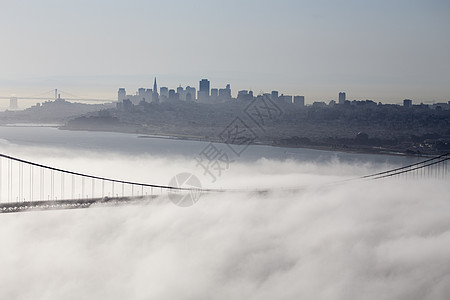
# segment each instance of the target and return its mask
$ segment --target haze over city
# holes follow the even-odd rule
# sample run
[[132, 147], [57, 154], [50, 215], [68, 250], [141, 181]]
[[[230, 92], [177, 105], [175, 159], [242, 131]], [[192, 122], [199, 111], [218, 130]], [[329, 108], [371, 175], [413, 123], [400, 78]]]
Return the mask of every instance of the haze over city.
[[341, 0], [290, 1], [246, 0], [142, 0], [114, 1], [0, 0], [0, 239], [0, 299], [111, 299], [258, 299], [321, 299], [340, 300], [359, 299], [450, 300], [450, 54], [450, 0]]
[[118, 87], [126, 87], [131, 90], [151, 85], [154, 76], [158, 77], [161, 84], [168, 86], [188, 85], [195, 86], [199, 78], [208, 78], [218, 86], [232, 85], [234, 91], [250, 89], [256, 93], [278, 90], [294, 95], [305, 95], [308, 103], [335, 99], [338, 91], [345, 90], [351, 99], [371, 99], [388, 103], [399, 103], [406, 98], [421, 102], [448, 102], [450, 92], [449, 54], [450, 50], [450, 3], [444, 0], [420, 1], [266, 1], [130, 1], [124, 2], [94, 1], [61, 2], [52, 0], [16, 2], [7, 0], [0, 3], [0, 30], [3, 42], [0, 51], [1, 69], [0, 78], [0, 96], [22, 95], [33, 96], [57, 87], [85, 97], [114, 98]]

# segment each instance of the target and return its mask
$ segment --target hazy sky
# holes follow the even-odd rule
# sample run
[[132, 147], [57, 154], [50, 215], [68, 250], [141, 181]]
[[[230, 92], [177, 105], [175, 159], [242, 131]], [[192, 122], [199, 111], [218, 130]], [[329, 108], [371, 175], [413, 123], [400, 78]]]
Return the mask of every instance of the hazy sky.
[[136, 0], [122, 1], [90, 0], [65, 1], [47, 0], [34, 1], [0, 0], [0, 96], [21, 95], [36, 95], [54, 88], [59, 88], [78, 95], [115, 96], [118, 88], [124, 86], [131, 94], [139, 87], [152, 87], [153, 76], [158, 76], [160, 85], [175, 87], [179, 84], [197, 87], [199, 78], [210, 78], [212, 87], [221, 87], [230, 82], [234, 96], [239, 89], [252, 89], [257, 93], [275, 89], [285, 93], [305, 95], [308, 101], [336, 99], [338, 91], [345, 90], [350, 99], [370, 99], [395, 102], [407, 98], [419, 101], [450, 101], [450, 0], [394, 0], [364, 1], [360, 0], [266, 1], [167, 0], [163, 1]]

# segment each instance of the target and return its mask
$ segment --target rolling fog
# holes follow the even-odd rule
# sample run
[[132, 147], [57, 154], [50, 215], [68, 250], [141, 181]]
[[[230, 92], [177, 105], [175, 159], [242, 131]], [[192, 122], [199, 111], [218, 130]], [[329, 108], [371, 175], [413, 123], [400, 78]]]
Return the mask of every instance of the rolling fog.
[[[23, 147], [2, 140], [3, 152], [56, 167], [114, 178], [165, 184], [179, 172], [193, 172], [205, 187], [255, 189], [268, 186], [273, 191], [265, 194], [246, 192], [203, 195], [194, 206], [183, 208], [173, 205], [165, 194], [150, 203], [76, 210], [32, 212], [0, 215], [0, 299], [7, 299], [127, 299], [430, 299], [447, 299], [450, 294], [450, 209], [448, 181], [436, 180], [399, 179], [329, 184], [390, 168], [389, 163], [369, 163], [347, 162], [334, 158], [319, 163], [294, 159], [261, 159], [254, 161], [236, 161], [214, 184], [206, 177], [191, 156], [136, 154], [105, 151], [33, 146]], [[285, 187], [302, 187], [295, 191], [284, 191]]]

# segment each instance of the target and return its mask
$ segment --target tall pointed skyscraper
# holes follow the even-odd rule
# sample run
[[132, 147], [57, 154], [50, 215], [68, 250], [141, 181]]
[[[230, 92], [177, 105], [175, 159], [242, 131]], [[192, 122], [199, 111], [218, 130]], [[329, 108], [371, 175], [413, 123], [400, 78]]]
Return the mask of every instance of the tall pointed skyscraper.
[[159, 97], [157, 89], [157, 87], [156, 76], [154, 80], [153, 93], [153, 98], [152, 96], [153, 100], [152, 98], [153, 102], [154, 102], [158, 103], [159, 101]]

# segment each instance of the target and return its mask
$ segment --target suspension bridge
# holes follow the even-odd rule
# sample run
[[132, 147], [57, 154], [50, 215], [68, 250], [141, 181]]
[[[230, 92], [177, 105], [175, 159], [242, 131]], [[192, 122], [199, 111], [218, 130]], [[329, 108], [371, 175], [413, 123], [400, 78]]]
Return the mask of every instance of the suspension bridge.
[[[168, 193], [200, 193], [235, 192], [239, 190], [203, 189], [196, 187], [183, 187], [127, 181], [91, 175], [57, 168], [25, 160], [0, 153], [0, 213], [9, 213], [36, 210], [68, 209], [85, 208], [95, 205], [111, 205], [132, 203], [140, 201], [147, 201]], [[450, 159], [450, 153], [426, 159], [420, 162], [382, 172], [335, 182], [337, 184], [358, 180], [380, 180], [397, 177], [410, 178], [448, 178], [450, 174], [447, 164]], [[255, 191], [258, 192], [267, 192], [271, 189]]]
[[78, 102], [98, 103], [113, 102], [118, 100], [116, 99], [108, 99], [96, 98], [80, 96], [75, 95], [69, 92], [64, 91], [55, 89], [37, 95], [23, 96], [0, 96], [0, 99], [5, 99], [3, 100], [10, 99], [8, 100], [14, 99], [16, 105], [19, 100], [56, 100], [60, 99], [62, 93], [64, 100]]

